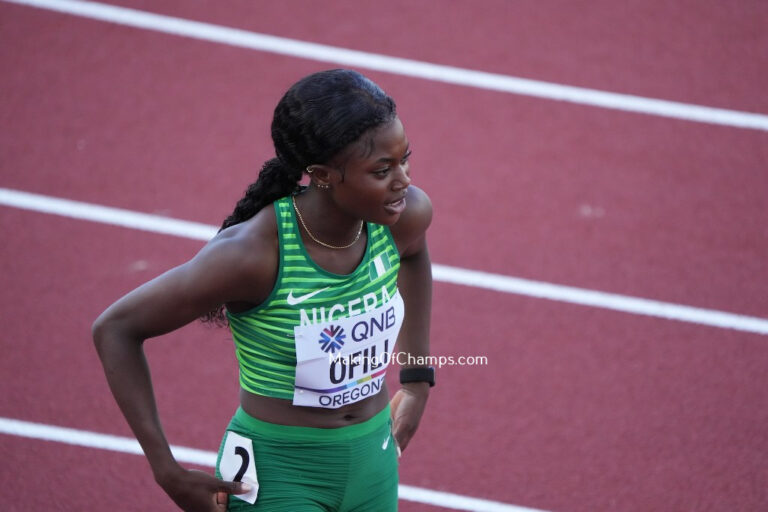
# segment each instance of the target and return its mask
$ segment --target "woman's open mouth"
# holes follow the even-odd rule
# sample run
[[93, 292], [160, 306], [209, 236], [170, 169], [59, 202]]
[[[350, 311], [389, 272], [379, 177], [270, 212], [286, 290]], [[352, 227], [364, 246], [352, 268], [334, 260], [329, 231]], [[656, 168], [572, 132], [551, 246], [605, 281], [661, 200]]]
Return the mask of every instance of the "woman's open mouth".
[[401, 214], [405, 210], [406, 204], [406, 200], [404, 196], [399, 199], [395, 201], [388, 203], [384, 204], [384, 208], [389, 214], [396, 215]]

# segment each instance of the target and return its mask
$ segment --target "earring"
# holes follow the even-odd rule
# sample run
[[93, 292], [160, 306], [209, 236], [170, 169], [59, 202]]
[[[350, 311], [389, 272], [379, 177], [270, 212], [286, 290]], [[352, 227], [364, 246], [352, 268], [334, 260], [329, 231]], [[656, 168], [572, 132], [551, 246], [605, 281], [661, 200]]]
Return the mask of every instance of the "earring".
[[314, 169], [311, 169], [311, 166], [307, 166], [305, 170], [306, 170], [307, 174], [311, 174], [310, 175], [314, 172]]
[[330, 188], [330, 185], [326, 184], [319, 184], [315, 186], [320, 189], [325, 190], [326, 190]]

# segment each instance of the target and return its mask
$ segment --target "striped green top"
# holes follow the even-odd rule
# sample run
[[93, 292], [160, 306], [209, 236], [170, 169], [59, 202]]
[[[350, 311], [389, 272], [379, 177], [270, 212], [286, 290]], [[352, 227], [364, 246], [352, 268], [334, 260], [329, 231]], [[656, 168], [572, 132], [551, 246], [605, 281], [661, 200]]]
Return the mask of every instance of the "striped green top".
[[[266, 300], [256, 308], [240, 313], [227, 312], [240, 369], [240, 384], [243, 389], [256, 394], [284, 399], [293, 399], [294, 393], [296, 358], [294, 327], [356, 316], [381, 306], [397, 293], [397, 278], [400, 262], [399, 253], [388, 227], [367, 222], [367, 246], [362, 261], [350, 275], [338, 275], [320, 268], [309, 256], [302, 241], [290, 197], [284, 197], [274, 203], [277, 220], [280, 252], [279, 270], [275, 286]], [[303, 342], [316, 343], [316, 339]]]

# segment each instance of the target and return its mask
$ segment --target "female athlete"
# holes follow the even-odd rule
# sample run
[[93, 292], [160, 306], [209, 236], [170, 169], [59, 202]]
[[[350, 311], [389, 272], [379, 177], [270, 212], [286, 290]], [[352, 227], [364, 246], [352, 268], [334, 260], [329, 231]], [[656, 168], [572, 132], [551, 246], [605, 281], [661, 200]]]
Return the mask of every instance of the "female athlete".
[[[367, 78], [351, 70], [331, 70], [308, 75], [290, 88], [276, 106], [271, 128], [276, 156], [267, 162], [216, 236], [192, 259], [136, 289], [110, 306], [94, 323], [92, 335], [112, 392], [145, 453], [157, 482], [180, 508], [189, 511], [392, 511], [397, 509], [398, 453], [407, 447], [421, 419], [434, 378], [433, 368], [404, 365], [400, 371], [401, 388], [390, 402], [384, 374], [395, 348], [409, 359], [428, 357], [431, 298], [431, 269], [425, 236], [433, 212], [427, 194], [412, 185], [409, 167], [410, 145], [392, 99]], [[159, 420], [142, 342], [201, 318], [230, 325], [240, 369], [240, 405], [223, 436], [215, 476], [182, 467], [173, 457]]]

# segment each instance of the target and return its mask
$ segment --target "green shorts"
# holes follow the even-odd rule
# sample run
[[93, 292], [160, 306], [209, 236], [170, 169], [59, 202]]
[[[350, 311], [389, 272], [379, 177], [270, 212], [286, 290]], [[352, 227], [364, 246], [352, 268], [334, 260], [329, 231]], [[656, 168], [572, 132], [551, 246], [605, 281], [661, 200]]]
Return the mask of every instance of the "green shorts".
[[[222, 478], [222, 472], [231, 473], [232, 469], [241, 466], [232, 479], [247, 480], [254, 467], [259, 489], [254, 505], [233, 496], [229, 497], [228, 510], [309, 512], [313, 511], [339, 512], [354, 511], [391, 512], [397, 510], [398, 481], [398, 463], [394, 439], [391, 434], [391, 424], [389, 406], [373, 417], [362, 423], [336, 428], [317, 428], [280, 425], [264, 422], [249, 415], [239, 407], [229, 425], [218, 455], [216, 470], [217, 477]], [[234, 432], [239, 443], [253, 446], [239, 447], [227, 441], [230, 432]], [[222, 466], [222, 459], [225, 455], [229, 460]]]

